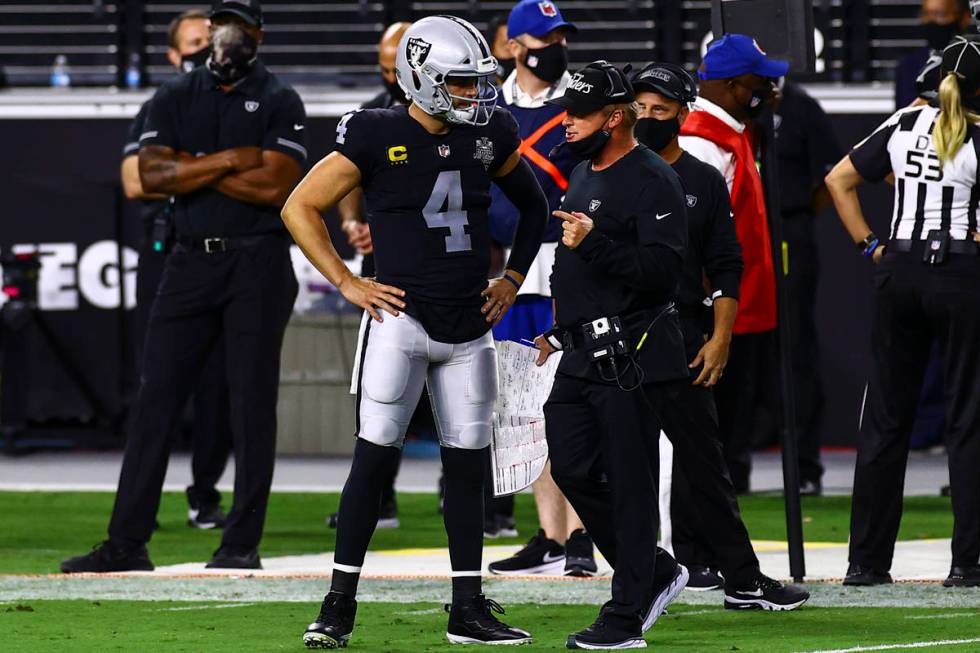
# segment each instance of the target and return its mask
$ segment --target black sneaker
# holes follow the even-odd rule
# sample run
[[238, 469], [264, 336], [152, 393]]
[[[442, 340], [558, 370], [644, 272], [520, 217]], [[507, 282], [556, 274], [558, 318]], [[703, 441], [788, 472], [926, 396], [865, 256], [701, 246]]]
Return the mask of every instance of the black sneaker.
[[566, 558], [564, 568], [564, 576], [587, 577], [597, 575], [597, 566], [594, 556], [594, 549], [592, 539], [585, 530], [576, 528], [569, 536], [565, 546]]
[[843, 585], [850, 586], [873, 586], [893, 583], [893, 581], [888, 571], [875, 569], [854, 563], [850, 563], [846, 575], [843, 581]]
[[494, 539], [506, 537], [517, 537], [518, 533], [515, 521], [513, 517], [504, 515], [495, 514], [493, 515], [488, 515], [485, 520], [484, 531], [484, 537], [490, 539]]
[[208, 504], [190, 505], [188, 512], [188, 525], [193, 528], [202, 529], [219, 529], [224, 528], [226, 520], [226, 515], [222, 510], [219, 503], [206, 503]]
[[[656, 622], [661, 615], [666, 613], [667, 606], [677, 597], [687, 584], [689, 577], [688, 568], [676, 562], [676, 568], [672, 576], [655, 586], [653, 590], [653, 597], [651, 603], [643, 617], [642, 628], [643, 633], [647, 632]], [[663, 557], [658, 555], [658, 565]]]
[[959, 566], [955, 566], [951, 568], [949, 576], [943, 581], [943, 586], [948, 588], [955, 587], [980, 587], [980, 566], [963, 567]]
[[645, 648], [647, 644], [640, 633], [632, 632], [627, 632], [609, 625], [606, 621], [604, 611], [602, 611], [594, 623], [585, 629], [569, 636], [566, 641], [566, 648], [573, 649], [598, 650], [616, 650], [638, 648]]
[[737, 588], [725, 587], [725, 609], [760, 609], [774, 611], [785, 611], [792, 610], [800, 606], [808, 600], [810, 596], [809, 592], [801, 587], [794, 585], [785, 585], [778, 581], [760, 574], [758, 577], [745, 586]]
[[262, 569], [261, 561], [258, 554], [257, 549], [238, 549], [233, 547], [221, 546], [214, 554], [210, 562], [207, 563], [206, 568], [213, 569]]
[[[376, 529], [392, 529], [400, 527], [400, 521], [398, 517], [397, 504], [393, 501], [387, 504], [382, 504], [378, 520], [376, 524]], [[334, 512], [329, 515], [326, 521], [329, 528], [336, 529], [339, 521], [339, 512]]]
[[357, 603], [353, 598], [338, 592], [330, 592], [324, 597], [317, 619], [307, 627], [303, 637], [303, 641], [307, 648], [315, 648], [328, 649], [346, 647], [351, 637], [356, 613]]
[[60, 568], [63, 573], [100, 573], [130, 571], [152, 571], [155, 567], [149, 559], [146, 547], [142, 545], [129, 547], [117, 545], [107, 540], [94, 546], [90, 553], [65, 560], [61, 563]]
[[724, 586], [724, 578], [718, 570], [707, 566], [693, 565], [688, 567], [689, 575], [689, 579], [685, 588], [692, 591], [709, 591], [722, 589]]
[[526, 631], [511, 627], [497, 619], [493, 613], [504, 614], [505, 610], [498, 603], [481, 594], [465, 599], [454, 601], [452, 605], [445, 605], [445, 610], [450, 614], [447, 631], [447, 638], [453, 644], [471, 644], [512, 645], [530, 643], [533, 637]]
[[807, 497], [811, 497], [822, 496], [822, 484], [820, 480], [811, 480], [805, 479], [800, 481], [800, 496]]
[[510, 558], [490, 563], [487, 567], [492, 574], [502, 575], [556, 574], [561, 575], [564, 571], [566, 558], [565, 547], [546, 537], [543, 529], [539, 529], [537, 534], [528, 541], [527, 545]]

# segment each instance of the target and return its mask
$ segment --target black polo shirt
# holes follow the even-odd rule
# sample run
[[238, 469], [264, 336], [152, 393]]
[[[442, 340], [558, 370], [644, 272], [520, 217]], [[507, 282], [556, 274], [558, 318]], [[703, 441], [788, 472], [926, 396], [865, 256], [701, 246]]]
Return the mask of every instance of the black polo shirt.
[[[139, 141], [141, 146], [159, 145], [201, 156], [237, 147], [253, 146], [285, 153], [304, 166], [307, 155], [305, 144], [305, 110], [297, 93], [258, 62], [252, 72], [228, 92], [222, 91], [211, 72], [203, 66], [165, 82], [151, 101], [144, 129]], [[284, 231], [279, 207], [247, 203], [227, 196], [210, 187], [176, 197], [174, 208], [175, 225], [179, 237], [192, 239], [262, 234]]]
[[[141, 107], [130, 125], [125, 144], [122, 151], [122, 159], [137, 155], [140, 147], [139, 139], [144, 130], [147, 112], [151, 101], [147, 101]], [[149, 241], [154, 221], [165, 209], [170, 199], [141, 199], [140, 217], [145, 239]]]

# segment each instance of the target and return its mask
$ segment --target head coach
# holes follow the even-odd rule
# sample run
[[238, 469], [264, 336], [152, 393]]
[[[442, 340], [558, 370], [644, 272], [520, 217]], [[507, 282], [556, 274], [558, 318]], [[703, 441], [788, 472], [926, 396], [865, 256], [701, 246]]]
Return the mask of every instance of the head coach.
[[564, 352], [552, 392], [544, 408], [553, 478], [578, 513], [595, 542], [614, 569], [612, 596], [592, 626], [570, 636], [568, 646], [625, 648], [642, 644], [642, 632], [651, 626], [667, 602], [680, 591], [682, 571], [668, 554], [657, 549], [657, 463], [659, 423], [645, 395], [688, 377], [683, 339], [673, 301], [682, 273], [688, 234], [684, 194], [678, 177], [661, 158], [633, 138], [637, 112], [633, 89], [623, 72], [600, 60], [573, 75], [563, 96], [551, 101], [565, 109], [566, 148], [584, 160], [570, 174], [568, 191], [557, 216], [564, 221], [562, 243], [557, 252], [551, 283], [556, 312], [556, 327], [536, 339], [541, 360], [560, 347]]
[[262, 15], [258, 0], [216, 2], [211, 17], [211, 54], [206, 65], [166, 82], [154, 96], [140, 141], [139, 170], [144, 190], [173, 196], [177, 245], [168, 259], [149, 320], [141, 378], [107, 540], [89, 554], [63, 562], [64, 572], [100, 572], [152, 568], [145, 546], [152, 533], [168, 459], [172, 427], [213, 347], [224, 341], [236, 467], [234, 500], [220, 546], [208, 567], [259, 568], [258, 544], [262, 534], [274, 463], [280, 347], [297, 289], [289, 255], [289, 240], [278, 214], [281, 206], [299, 177], [306, 154], [304, 143], [305, 111], [297, 93], [266, 70], [256, 56], [262, 39]]

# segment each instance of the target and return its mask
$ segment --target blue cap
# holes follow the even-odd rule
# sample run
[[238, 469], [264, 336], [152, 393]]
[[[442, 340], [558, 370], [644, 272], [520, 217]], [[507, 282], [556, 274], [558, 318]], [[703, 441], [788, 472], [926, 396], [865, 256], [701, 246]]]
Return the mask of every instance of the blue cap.
[[762, 77], [771, 78], [783, 77], [788, 72], [789, 63], [768, 58], [756, 41], [748, 36], [740, 34], [726, 34], [722, 38], [711, 43], [703, 59], [703, 70], [698, 70], [699, 78], [703, 80], [734, 78], [746, 74], [755, 74]]
[[521, 0], [512, 9], [509, 15], [507, 26], [507, 32], [508, 38], [513, 38], [526, 33], [536, 37], [540, 37], [557, 28], [564, 28], [572, 32], [578, 31], [575, 25], [564, 20], [556, 4], [550, 0]]

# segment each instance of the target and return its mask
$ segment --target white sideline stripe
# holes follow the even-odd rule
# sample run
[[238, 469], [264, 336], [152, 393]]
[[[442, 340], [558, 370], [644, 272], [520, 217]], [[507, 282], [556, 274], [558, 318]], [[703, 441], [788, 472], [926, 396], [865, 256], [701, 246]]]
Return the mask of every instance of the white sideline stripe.
[[232, 603], [212, 605], [200, 605], [164, 608], [154, 610], [158, 612], [171, 611], [186, 611], [197, 610], [220, 609], [244, 607], [258, 605], [257, 603], [251, 602], [246, 603]]
[[347, 573], [355, 573], [359, 574], [363, 567], [345, 565], [337, 563], [333, 563], [333, 569], [337, 571], [341, 571]]
[[980, 638], [972, 638], [970, 639], [948, 640], [940, 640], [908, 643], [904, 644], [890, 644], [870, 646], [861, 646], [843, 649], [833, 649], [796, 653], [857, 653], [869, 651], [881, 651], [926, 648], [974, 643], [980, 643]]
[[482, 570], [478, 570], [474, 571], [451, 571], [451, 577], [455, 578], [458, 577], [478, 577], [482, 576]]
[[976, 612], [963, 612], [961, 613], [951, 613], [932, 615], [909, 615], [904, 618], [906, 619], [917, 620], [940, 619], [968, 617], [976, 617], [980, 616], [980, 613]]

